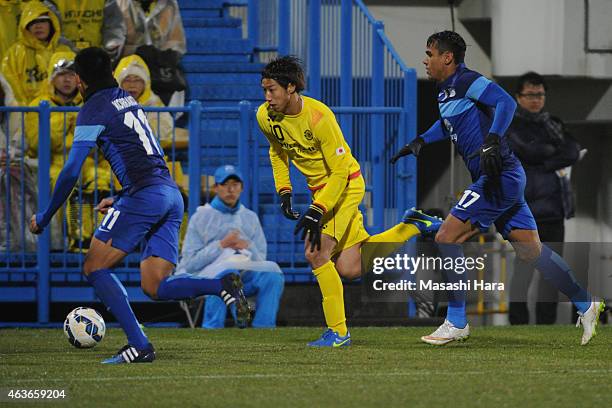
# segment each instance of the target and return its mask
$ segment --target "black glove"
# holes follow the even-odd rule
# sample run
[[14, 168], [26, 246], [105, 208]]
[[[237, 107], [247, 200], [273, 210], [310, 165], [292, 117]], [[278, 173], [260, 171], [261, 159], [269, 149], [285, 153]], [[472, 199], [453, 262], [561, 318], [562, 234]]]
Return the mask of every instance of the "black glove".
[[285, 190], [280, 193], [280, 198], [281, 202], [280, 204], [282, 211], [283, 215], [287, 218], [291, 220], [297, 220], [300, 216], [299, 212], [292, 210], [292, 192], [289, 190]]
[[503, 164], [500, 148], [500, 138], [497, 134], [489, 133], [485, 139], [484, 143], [478, 151], [480, 158], [480, 167], [484, 174], [492, 178], [496, 178], [501, 175]]
[[319, 251], [321, 248], [321, 223], [324, 213], [323, 209], [312, 203], [309, 208], [303, 216], [299, 220], [295, 228], [294, 234], [297, 235], [302, 230], [303, 230], [301, 239], [304, 240], [308, 233], [308, 237], [310, 244], [310, 250], [314, 252], [315, 246]]
[[422, 137], [417, 137], [410, 143], [401, 148], [399, 152], [390, 159], [390, 163], [393, 164], [400, 158], [407, 155], [412, 154], [417, 158], [422, 147], [426, 143]]

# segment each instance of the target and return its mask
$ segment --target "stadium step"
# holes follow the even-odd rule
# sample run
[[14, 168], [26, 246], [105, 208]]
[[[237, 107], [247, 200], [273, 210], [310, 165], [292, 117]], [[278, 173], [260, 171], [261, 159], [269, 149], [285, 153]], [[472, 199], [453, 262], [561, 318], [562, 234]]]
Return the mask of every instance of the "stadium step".
[[260, 74], [264, 67], [264, 64], [258, 63], [230, 64], [221, 63], [215, 63], [201, 64], [190, 54], [187, 55], [191, 58], [185, 58], [181, 61], [186, 73], [217, 73], [223, 75], [238, 73], [255, 73]]
[[238, 143], [239, 134], [239, 130], [234, 128], [227, 129], [203, 128], [202, 131], [202, 142], [204, 146], [229, 146], [236, 147]]
[[242, 31], [240, 27], [229, 27], [219, 26], [221, 27], [214, 26], [209, 27], [185, 27], [185, 33], [187, 41], [197, 39], [218, 38], [229, 39], [227, 38], [238, 39], [242, 39]]
[[211, 84], [191, 84], [190, 87], [191, 97], [198, 99], [209, 100], [220, 100], [239, 101], [245, 99], [255, 100], [259, 98], [263, 99], [261, 88], [257, 83], [254, 85], [244, 85], [224, 84], [222, 86]]
[[193, 18], [183, 18], [183, 24], [185, 28], [198, 27], [196, 28], [211, 27], [220, 27], [237, 28], [241, 28], [242, 24], [242, 20], [238, 18], [230, 17], [217, 17]]
[[178, 0], [179, 8], [182, 9], [222, 9], [227, 0]]
[[189, 53], [184, 56], [183, 62], [195, 61], [199, 60], [200, 55], [213, 54], [245, 54], [250, 55], [253, 51], [253, 45], [251, 41], [245, 39], [231, 38], [205, 38], [196, 36], [195, 38], [188, 37], [187, 40]]
[[205, 107], [209, 107], [213, 108], [218, 107], [236, 107], [238, 102], [245, 100], [251, 103], [251, 104], [254, 109], [258, 107], [262, 102], [263, 98], [261, 97], [248, 99], [240, 98], [242, 99], [220, 100], [204, 100], [194, 95], [191, 95], [191, 99], [195, 99], [200, 100]]
[[227, 84], [248, 85], [255, 85], [259, 86], [261, 77], [261, 73], [255, 72], [219, 73], [194, 73], [188, 72], [186, 75], [186, 79], [190, 85], [223, 85]]
[[231, 38], [238, 39], [242, 39], [242, 23], [239, 18], [190, 18], [186, 20], [182, 20], [185, 26], [185, 37], [192, 39], [222, 38], [226, 39]]
[[224, 16], [224, 9], [219, 9], [215, 8], [213, 9], [181, 9], [180, 11], [182, 20], [185, 21], [186, 19], [209, 18], [219, 18]]
[[213, 54], [203, 55], [201, 54], [197, 55], [199, 64], [216, 63], [221, 63], [219, 62], [228, 63], [247, 63], [251, 61], [251, 56], [247, 54], [224, 54], [220, 53], [218, 54]]

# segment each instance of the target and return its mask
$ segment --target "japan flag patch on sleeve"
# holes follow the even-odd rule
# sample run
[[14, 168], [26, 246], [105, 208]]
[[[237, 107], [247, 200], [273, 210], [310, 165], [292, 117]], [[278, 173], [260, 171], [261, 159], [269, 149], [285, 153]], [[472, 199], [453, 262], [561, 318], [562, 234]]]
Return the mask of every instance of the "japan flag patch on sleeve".
[[344, 147], [341, 146], [336, 149], [336, 154], [337, 156], [341, 156], [341, 155], [345, 154], [346, 151], [345, 151]]

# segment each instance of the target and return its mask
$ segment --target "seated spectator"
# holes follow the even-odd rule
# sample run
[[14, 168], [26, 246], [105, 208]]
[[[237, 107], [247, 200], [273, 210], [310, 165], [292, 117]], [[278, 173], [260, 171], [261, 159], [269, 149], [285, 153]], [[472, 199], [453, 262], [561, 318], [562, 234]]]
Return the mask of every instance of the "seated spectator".
[[2, 71], [13, 91], [19, 106], [26, 106], [35, 98], [42, 87], [47, 81], [47, 69], [51, 56], [57, 51], [70, 51], [70, 47], [61, 39], [60, 24], [56, 15], [47, 7], [43, 3], [35, 1], [29, 1], [23, 7], [19, 25], [19, 39], [7, 51], [2, 61]]
[[125, 22], [127, 31], [126, 40], [122, 56], [133, 55], [137, 48], [143, 45], [151, 45], [161, 50], [171, 49], [182, 55], [186, 52], [186, 42], [179, 6], [176, 0], [161, 0], [157, 1], [147, 0], [117, 0]]
[[[111, 181], [110, 165], [101, 155], [94, 152], [86, 161], [83, 167], [81, 179], [81, 194], [75, 189], [69, 200], [68, 210], [68, 233], [71, 249], [76, 249], [81, 247], [88, 248], [88, 242], [91, 238], [95, 225], [95, 215], [93, 209], [95, 202], [96, 194], [98, 199], [109, 194]], [[48, 100], [52, 106], [81, 106], [83, 102], [80, 94], [77, 89], [77, 78], [73, 68], [75, 54], [69, 51], [53, 53], [48, 70], [48, 78], [46, 86], [41, 89], [40, 95], [31, 102], [30, 106], [38, 106], [42, 100]], [[50, 116], [51, 150], [51, 160], [50, 175], [53, 187], [68, 156], [69, 151], [72, 145], [76, 123], [77, 112], [52, 112]], [[38, 113], [26, 113], [26, 137], [28, 145], [27, 156], [34, 158], [38, 157], [39, 134], [38, 129]], [[61, 235], [61, 217], [57, 217], [60, 225], [55, 225], [52, 235]]]
[[[35, 249], [36, 239], [26, 226], [27, 220], [25, 216], [36, 211], [37, 205], [37, 187], [35, 175], [32, 169], [24, 158], [25, 144], [22, 140], [22, 119], [20, 113], [12, 113], [0, 112], [0, 199], [2, 203], [0, 207], [0, 251], [17, 251], [21, 250], [30, 251]], [[0, 106], [18, 106], [10, 86], [0, 73]]]
[[107, 50], [114, 64], [118, 60], [125, 40], [126, 28], [122, 13], [115, 0], [81, 0], [77, 2], [72, 0], [54, 0], [62, 17], [62, 32], [65, 37], [74, 43], [77, 49], [82, 49], [94, 46]]
[[[257, 215], [240, 203], [240, 196], [243, 188], [242, 175], [234, 166], [229, 165], [218, 168], [215, 172], [215, 186], [217, 195], [210, 204], [199, 207], [190, 219], [182, 251], [182, 256], [177, 267], [177, 273], [190, 273], [205, 277], [219, 277], [232, 272], [242, 271], [245, 296], [256, 296], [256, 311], [252, 326], [258, 328], [273, 328], [276, 324], [276, 317], [284, 284], [284, 278], [277, 264], [266, 260], [267, 243]], [[227, 309], [224, 302], [213, 297], [206, 297], [203, 327], [211, 329], [224, 327]]]
[[20, 10], [20, 1], [0, 0], [0, 28], [1, 32], [0, 39], [0, 63], [7, 50], [16, 42], [18, 35], [18, 29]]

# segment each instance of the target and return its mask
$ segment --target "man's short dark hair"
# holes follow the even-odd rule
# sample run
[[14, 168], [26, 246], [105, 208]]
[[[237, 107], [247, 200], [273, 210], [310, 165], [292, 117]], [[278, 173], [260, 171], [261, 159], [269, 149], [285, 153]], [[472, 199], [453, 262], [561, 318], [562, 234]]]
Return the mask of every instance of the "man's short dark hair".
[[302, 67], [302, 63], [300, 59], [294, 56], [285, 56], [274, 59], [266, 65], [261, 75], [262, 80], [265, 79], [273, 79], [286, 89], [289, 84], [294, 84], [298, 93], [305, 89], [304, 71]]
[[543, 85], [545, 92], [547, 89], [547, 85], [543, 77], [539, 74], [533, 71], [529, 71], [519, 77], [516, 86], [516, 94], [520, 94], [523, 90], [526, 85], [531, 85], [536, 86]]
[[79, 51], [75, 58], [75, 63], [74, 65], [75, 71], [84, 82], [89, 86], [99, 83], [105, 83], [114, 78], [113, 75], [110, 57], [102, 48], [96, 47], [90, 47]]
[[431, 35], [427, 41], [427, 46], [437, 48], [440, 53], [447, 52], [453, 53], [454, 60], [456, 64], [464, 63], [466, 48], [466, 44], [463, 38], [457, 32], [445, 30]]

